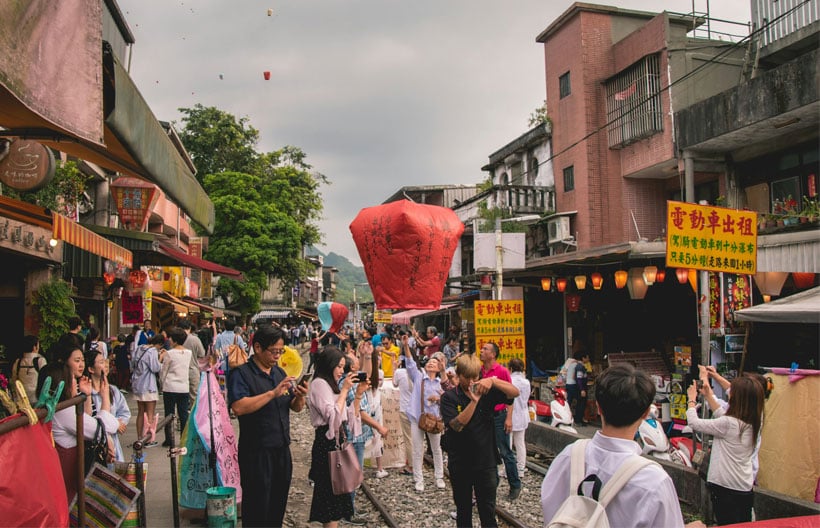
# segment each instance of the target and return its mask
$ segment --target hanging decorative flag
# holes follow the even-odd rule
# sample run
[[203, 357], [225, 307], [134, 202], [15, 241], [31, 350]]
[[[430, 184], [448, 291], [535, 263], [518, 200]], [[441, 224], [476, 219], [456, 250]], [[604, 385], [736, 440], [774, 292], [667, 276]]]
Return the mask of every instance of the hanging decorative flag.
[[333, 302], [323, 302], [318, 305], [317, 310], [318, 316], [323, 330], [332, 333], [336, 332], [341, 328], [348, 316], [349, 312], [348, 308], [344, 304]]
[[622, 101], [627, 99], [632, 96], [636, 92], [637, 86], [636, 82], [633, 82], [630, 86], [623, 90], [619, 92], [615, 93], [614, 98], [617, 101]]
[[378, 309], [438, 309], [441, 303], [445, 283], [448, 276], [452, 258], [465, 227], [451, 209], [434, 205], [417, 204], [408, 200], [402, 200], [378, 206], [362, 209], [351, 224], [350, 228], [366, 273]]

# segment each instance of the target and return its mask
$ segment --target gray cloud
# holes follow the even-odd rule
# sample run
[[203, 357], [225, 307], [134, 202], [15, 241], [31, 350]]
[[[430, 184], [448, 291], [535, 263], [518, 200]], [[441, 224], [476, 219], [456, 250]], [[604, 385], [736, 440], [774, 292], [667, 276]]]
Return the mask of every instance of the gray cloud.
[[[117, 0], [136, 38], [130, 74], [159, 119], [179, 120], [177, 108], [202, 103], [245, 117], [261, 132], [260, 150], [270, 151], [287, 144], [302, 147], [315, 169], [328, 177], [333, 184], [323, 189], [325, 245], [321, 249], [342, 254], [357, 263], [359, 259], [348, 226], [361, 208], [376, 205], [403, 185], [478, 183], [487, 175], [480, 170], [490, 153], [525, 131], [529, 114], [545, 99], [542, 47], [534, 38], [572, 3], [568, 1], [520, 0], [511, 3], [487, 0], [289, 0], [285, 2], [195, 0]], [[712, 16], [744, 21], [750, 17], [748, 0], [725, 0], [712, 6]], [[652, 8], [683, 12], [692, 10], [691, 0], [656, 2]], [[641, 0], [622, 0], [617, 6], [643, 10], [647, 4]], [[271, 80], [263, 81], [263, 71], [271, 71]]]

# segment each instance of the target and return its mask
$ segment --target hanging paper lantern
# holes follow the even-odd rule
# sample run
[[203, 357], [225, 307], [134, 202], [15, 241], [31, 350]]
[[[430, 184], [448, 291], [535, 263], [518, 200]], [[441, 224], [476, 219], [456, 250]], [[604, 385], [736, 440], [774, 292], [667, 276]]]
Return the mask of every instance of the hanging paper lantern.
[[596, 272], [595, 272], [590, 275], [592, 285], [594, 290], [600, 290], [602, 287], [603, 281], [603, 277], [600, 273]]
[[333, 302], [323, 302], [318, 305], [317, 310], [318, 316], [323, 330], [332, 333], [336, 332], [341, 328], [348, 316], [349, 312], [348, 308], [344, 304]]
[[557, 279], [556, 280], [556, 288], [558, 292], [565, 292], [567, 286], [567, 282], [568, 282], [566, 278], [559, 278]]
[[644, 267], [642, 274], [642, 277], [646, 285], [650, 286], [654, 284], [657, 274], [658, 270], [656, 266], [650, 266], [652, 265]]
[[585, 275], [578, 275], [574, 277], [574, 281], [578, 290], [584, 290], [586, 286], [587, 279]]
[[680, 284], [686, 284], [688, 280], [688, 269], [684, 268], [677, 268], [676, 271], [676, 275], [677, 279]]
[[414, 203], [407, 199], [362, 209], [349, 226], [357, 247], [376, 305], [380, 309], [439, 309], [453, 256], [465, 226], [452, 210], [444, 207]]
[[628, 275], [627, 271], [623, 270], [619, 270], [614, 273], [615, 284], [618, 289], [622, 289], [626, 286]]
[[141, 270], [134, 270], [129, 273], [129, 281], [133, 288], [137, 289], [142, 287], [147, 279], [148, 278], [147, 273]]
[[809, 288], [813, 286], [815, 281], [815, 274], [809, 272], [805, 273], [801, 272], [792, 272], [792, 276], [795, 287], [799, 289], [805, 289]]
[[639, 300], [644, 299], [648, 289], [648, 285], [643, 277], [644, 271], [641, 267], [635, 267], [629, 269], [628, 276], [627, 287], [629, 292], [630, 298], [634, 300]]
[[550, 291], [552, 282], [552, 280], [550, 277], [546, 277], [541, 279], [541, 286], [543, 291]]
[[663, 283], [665, 279], [665, 269], [661, 269], [657, 271], [655, 282], [658, 283]]
[[581, 296], [578, 294], [568, 294], [566, 297], [567, 308], [569, 312], [577, 312], [579, 309], [581, 300]]
[[106, 272], [104, 273], [103, 274], [103, 279], [105, 284], [110, 286], [114, 281], [116, 277], [114, 273], [112, 272]]

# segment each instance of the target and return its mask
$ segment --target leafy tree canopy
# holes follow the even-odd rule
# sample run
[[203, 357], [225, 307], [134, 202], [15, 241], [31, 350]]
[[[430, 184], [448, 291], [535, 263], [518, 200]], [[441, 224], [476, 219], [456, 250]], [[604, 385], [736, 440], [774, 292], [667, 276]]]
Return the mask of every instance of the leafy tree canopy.
[[250, 126], [245, 118], [238, 120], [232, 115], [215, 108], [198, 105], [191, 109], [179, 109], [185, 116], [180, 137], [198, 169], [198, 177], [215, 207], [215, 225], [206, 256], [210, 260], [242, 271], [246, 281], [242, 283], [224, 278], [220, 279], [216, 291], [229, 306], [246, 314], [259, 311], [261, 292], [267, 288], [269, 277], [279, 278], [283, 284], [291, 284], [307, 277], [311, 269], [303, 254], [303, 247], [321, 242], [321, 235], [317, 223], [324, 208], [319, 186], [329, 183], [324, 175], [312, 171], [304, 153], [299, 147], [287, 146], [273, 152], [259, 153], [255, 148], [259, 132]]
[[259, 138], [259, 131], [252, 127], [246, 117], [238, 119], [233, 115], [213, 107], [205, 107], [197, 103], [193, 108], [178, 108], [183, 115], [182, 122], [183, 127], [178, 133], [197, 170], [197, 179], [202, 183], [206, 175], [227, 171], [242, 172], [252, 172], [259, 156], [255, 148]]

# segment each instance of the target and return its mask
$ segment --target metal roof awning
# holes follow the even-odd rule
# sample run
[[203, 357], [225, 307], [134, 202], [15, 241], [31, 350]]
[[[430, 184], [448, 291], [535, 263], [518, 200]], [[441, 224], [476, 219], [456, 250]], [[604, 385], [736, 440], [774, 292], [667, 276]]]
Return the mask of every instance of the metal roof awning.
[[290, 317], [293, 311], [286, 309], [266, 309], [260, 311], [252, 317], [251, 322], [254, 323], [260, 319], [284, 319]]
[[186, 300], [181, 299], [167, 292], [161, 293], [175, 303], [180, 304], [186, 307], [189, 313], [200, 313], [201, 311], [199, 306]]
[[243, 280], [242, 273], [237, 270], [208, 261], [186, 253], [161, 242], [158, 245], [158, 251], [176, 260], [181, 264], [185, 266], [211, 272], [225, 277], [237, 280]]
[[187, 305], [180, 302], [174, 301], [168, 294], [164, 293], [156, 293], [152, 295], [152, 301], [154, 301], [172, 306], [176, 312], [183, 314], [187, 314], [189, 310]]
[[442, 304], [436, 309], [413, 309], [392, 314], [391, 324], [398, 324], [407, 325], [411, 324], [411, 320], [416, 317], [427, 314], [431, 315], [439, 312], [447, 310], [458, 304], [453, 303], [449, 304]]
[[801, 292], [767, 303], [739, 310], [734, 313], [737, 320], [744, 321], [778, 323], [807, 323], [820, 324], [820, 286], [812, 289]]
[[188, 303], [198, 307], [202, 310], [212, 313], [214, 317], [220, 318], [224, 317], [224, 313], [222, 309], [211, 306], [188, 298], [181, 299], [187, 303]]

